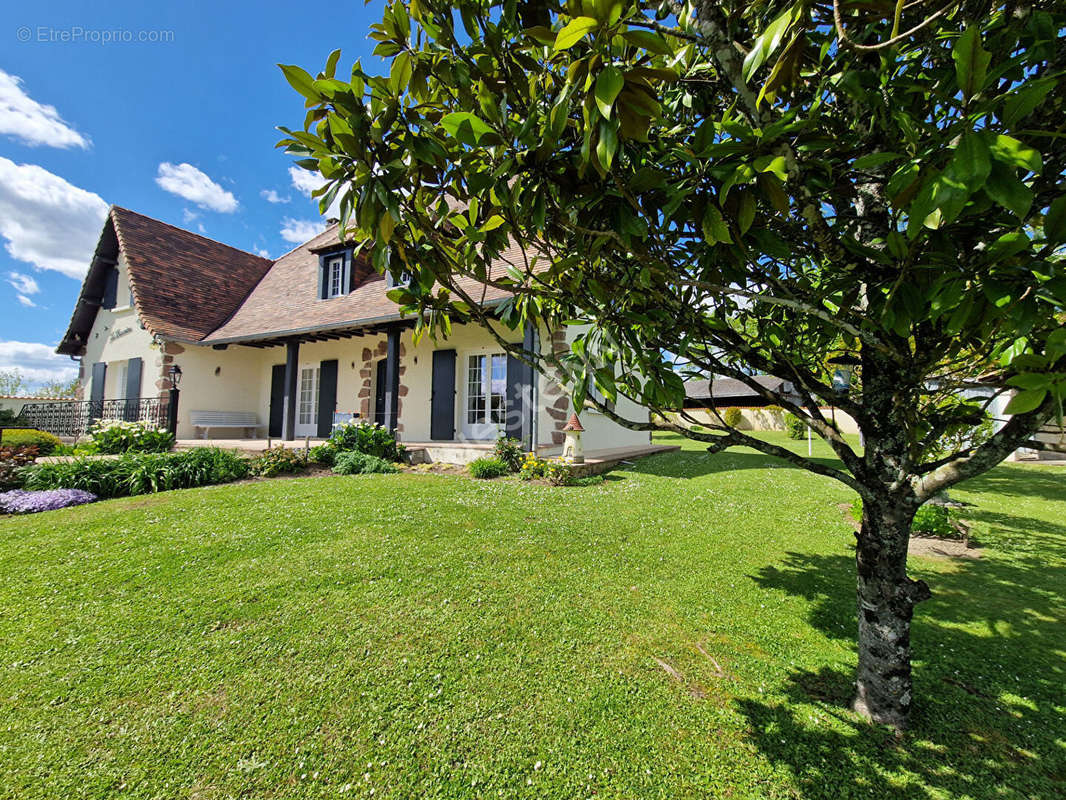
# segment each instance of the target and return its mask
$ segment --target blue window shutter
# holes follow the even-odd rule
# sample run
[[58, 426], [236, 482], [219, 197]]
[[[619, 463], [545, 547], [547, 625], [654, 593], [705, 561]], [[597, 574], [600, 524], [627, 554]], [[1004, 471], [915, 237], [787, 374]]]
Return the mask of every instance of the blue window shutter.
[[117, 301], [117, 291], [119, 274], [117, 267], [112, 266], [108, 268], [105, 278], [102, 307], [107, 309], [111, 309], [115, 308]]
[[327, 299], [328, 293], [327, 260], [325, 256], [319, 256], [318, 283], [318, 289], [317, 296], [321, 299]]

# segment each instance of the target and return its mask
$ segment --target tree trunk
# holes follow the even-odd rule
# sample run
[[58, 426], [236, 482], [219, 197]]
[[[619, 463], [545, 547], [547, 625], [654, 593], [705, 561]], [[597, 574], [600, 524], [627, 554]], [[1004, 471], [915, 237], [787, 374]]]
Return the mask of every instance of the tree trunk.
[[864, 502], [862, 525], [857, 546], [858, 652], [857, 691], [852, 708], [872, 721], [901, 730], [907, 729], [912, 696], [910, 629], [914, 606], [931, 595], [925, 582], [910, 580], [906, 574], [907, 549], [914, 509], [906, 500], [886, 499], [877, 503]]

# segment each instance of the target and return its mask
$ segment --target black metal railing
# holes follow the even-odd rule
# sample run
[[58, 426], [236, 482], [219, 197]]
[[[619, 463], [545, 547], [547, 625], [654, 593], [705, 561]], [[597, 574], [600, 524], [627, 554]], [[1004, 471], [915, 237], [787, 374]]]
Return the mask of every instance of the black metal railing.
[[99, 401], [62, 401], [25, 404], [14, 422], [14, 426], [32, 427], [58, 436], [77, 437], [85, 434], [96, 420], [114, 420], [147, 422], [160, 427], [166, 427], [168, 420], [168, 397], [162, 396], [137, 400], [115, 399]]

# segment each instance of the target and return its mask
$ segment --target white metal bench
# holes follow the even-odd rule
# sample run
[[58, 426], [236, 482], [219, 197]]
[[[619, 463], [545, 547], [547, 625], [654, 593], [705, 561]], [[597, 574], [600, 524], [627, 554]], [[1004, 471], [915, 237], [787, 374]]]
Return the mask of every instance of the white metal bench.
[[259, 428], [265, 427], [258, 423], [256, 412], [230, 411], [192, 410], [190, 414], [190, 423], [197, 432], [203, 430], [203, 438], [207, 439], [211, 428], [223, 428], [240, 429], [244, 431], [251, 430], [254, 438]]

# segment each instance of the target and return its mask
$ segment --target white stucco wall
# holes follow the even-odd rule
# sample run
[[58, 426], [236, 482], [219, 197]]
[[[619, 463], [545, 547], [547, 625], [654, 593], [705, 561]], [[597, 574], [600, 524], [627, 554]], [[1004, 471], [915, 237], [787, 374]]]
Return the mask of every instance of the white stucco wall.
[[135, 310], [130, 304], [131, 300], [127, 269], [124, 257], [120, 254], [117, 266], [119, 273], [116, 295], [116, 305], [114, 309], [100, 308], [86, 342], [86, 351], [82, 359], [83, 399], [90, 399], [92, 390], [92, 364], [103, 361], [106, 365], [104, 399], [117, 399], [126, 397], [126, 386], [121, 383], [121, 367], [129, 358], [141, 358], [143, 362], [141, 397], [151, 397], [159, 395], [154, 381], [158, 371], [156, 363], [160, 355], [158, 346], [153, 344], [151, 335], [142, 326]]

